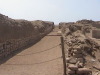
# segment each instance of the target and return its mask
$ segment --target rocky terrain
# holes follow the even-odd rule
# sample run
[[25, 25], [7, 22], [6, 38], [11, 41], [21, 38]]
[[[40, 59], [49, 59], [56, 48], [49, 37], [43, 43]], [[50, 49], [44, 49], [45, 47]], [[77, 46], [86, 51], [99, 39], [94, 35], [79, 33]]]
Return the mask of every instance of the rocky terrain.
[[[93, 21], [83, 20], [81, 21], [76, 21], [78, 22], [71, 24], [73, 23], [66, 23], [66, 25], [62, 24], [62, 32], [64, 39], [66, 57], [67, 69], [67, 74], [70, 75], [76, 74], [77, 75], [98, 75], [100, 74], [99, 70], [100, 72], [100, 47], [99, 43], [98, 43], [96, 38], [92, 38], [92, 36], [90, 36], [94, 33], [92, 32], [93, 30], [93, 26], [95, 25], [92, 25], [96, 22]], [[100, 26], [98, 25], [99, 26], [94, 26], [96, 27]]]

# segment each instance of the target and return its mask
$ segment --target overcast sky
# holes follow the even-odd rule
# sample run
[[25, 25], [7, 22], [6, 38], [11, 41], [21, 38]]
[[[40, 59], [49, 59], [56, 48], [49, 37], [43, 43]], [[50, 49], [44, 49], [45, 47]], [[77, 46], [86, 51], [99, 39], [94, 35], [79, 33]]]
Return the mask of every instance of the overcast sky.
[[55, 23], [64, 22], [69, 22], [76, 21], [81, 19], [85, 19], [98, 20], [100, 21], [100, 0], [0, 0], [0, 13], [10, 17], [10, 18], [17, 19], [35, 20], [41, 20], [54, 21]]

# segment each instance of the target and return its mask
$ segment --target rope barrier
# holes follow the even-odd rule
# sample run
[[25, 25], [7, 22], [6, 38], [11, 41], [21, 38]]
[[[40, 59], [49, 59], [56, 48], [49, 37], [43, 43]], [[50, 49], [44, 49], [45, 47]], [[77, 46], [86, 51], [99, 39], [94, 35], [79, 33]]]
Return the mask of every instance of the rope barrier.
[[6, 65], [15, 65], [17, 66], [20, 65], [18, 66], [23, 65], [33, 65], [45, 63], [53, 61], [60, 59], [61, 59], [61, 55], [60, 57], [58, 57], [54, 59], [49, 60], [37, 63], [29, 64], [3, 64]]
[[45, 50], [38, 52], [28, 54], [20, 55], [15, 55], [18, 56], [23, 56], [36, 54], [41, 53], [47, 51], [48, 51], [59, 46], [61, 44], [59, 44], [55, 46]]
[[58, 35], [45, 35], [48, 36], [62, 36], [60, 35], [56, 34]]

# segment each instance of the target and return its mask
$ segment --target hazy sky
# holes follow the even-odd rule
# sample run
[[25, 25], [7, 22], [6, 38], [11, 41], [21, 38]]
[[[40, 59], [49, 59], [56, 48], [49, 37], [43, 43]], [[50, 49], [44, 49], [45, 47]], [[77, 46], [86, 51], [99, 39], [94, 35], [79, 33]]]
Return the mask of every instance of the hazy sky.
[[0, 13], [10, 17], [10, 18], [17, 19], [35, 20], [43, 20], [54, 21], [56, 23], [63, 22], [76, 21], [81, 19], [85, 19], [100, 20], [100, 0], [0, 0]]

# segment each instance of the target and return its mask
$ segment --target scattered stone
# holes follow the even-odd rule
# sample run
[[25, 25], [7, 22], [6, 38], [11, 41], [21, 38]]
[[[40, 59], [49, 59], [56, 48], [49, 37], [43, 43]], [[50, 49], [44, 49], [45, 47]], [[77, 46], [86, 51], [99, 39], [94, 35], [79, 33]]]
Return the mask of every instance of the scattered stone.
[[92, 71], [90, 69], [86, 68], [78, 68], [77, 74], [85, 74], [89, 75], [86, 73], [91, 73], [92, 75]]
[[83, 54], [76, 54], [74, 55], [73, 56], [73, 57], [78, 58], [82, 58], [83, 56]]
[[84, 64], [82, 62], [81, 64], [79, 60], [76, 64], [78, 67], [79, 68], [83, 68], [84, 66]]
[[100, 71], [100, 66], [99, 65], [97, 66], [93, 65], [92, 67]]
[[75, 71], [79, 69], [78, 68], [77, 66], [73, 64], [69, 64], [68, 67], [70, 69]]
[[79, 63], [84, 63], [85, 61], [85, 59], [83, 58], [77, 58], [77, 61], [81, 62]]
[[75, 58], [70, 58], [69, 63], [72, 64], [76, 64], [77, 63], [77, 59]]
[[70, 75], [75, 74], [75, 71], [68, 69], [68, 74]]
[[97, 61], [95, 59], [91, 59], [92, 63], [93, 62]]
[[70, 58], [66, 58], [66, 62], [69, 63]]

